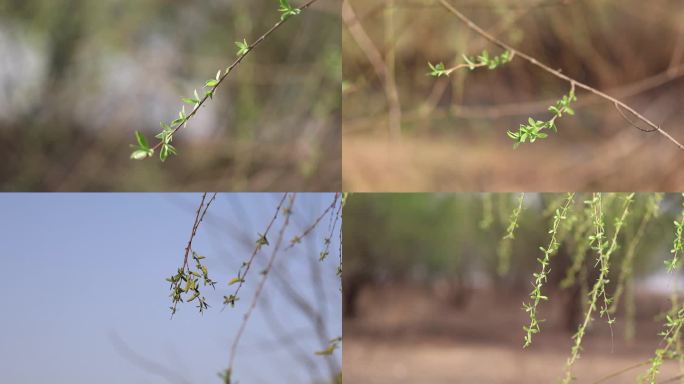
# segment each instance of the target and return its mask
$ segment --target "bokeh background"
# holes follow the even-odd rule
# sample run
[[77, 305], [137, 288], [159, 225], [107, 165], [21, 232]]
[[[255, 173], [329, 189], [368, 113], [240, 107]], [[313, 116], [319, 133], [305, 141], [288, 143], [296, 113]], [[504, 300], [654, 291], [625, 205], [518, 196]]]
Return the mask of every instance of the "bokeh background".
[[[222, 308], [222, 297], [234, 291], [227, 284], [253, 250], [255, 241], [273, 216], [281, 194], [220, 194], [211, 206], [193, 242], [193, 248], [204, 257], [211, 278], [218, 282], [214, 293], [209, 287], [202, 291], [211, 307], [202, 316], [192, 304], [179, 303], [176, 315], [171, 320], [168, 278], [180, 267], [201, 194], [57, 194], [0, 194], [0, 230], [4, 234], [0, 254], [5, 274], [0, 286], [4, 292], [0, 323], [0, 374], [3, 382], [21, 384], [46, 382], [61, 383], [223, 383], [217, 374], [227, 368], [230, 346], [254, 293], [259, 272], [264, 269], [277, 235], [269, 236], [272, 245], [258, 255], [234, 308]], [[325, 238], [329, 235], [326, 219], [302, 243], [279, 255], [237, 351], [233, 379], [241, 383], [333, 383], [341, 365], [341, 348], [329, 357], [314, 355], [328, 346], [328, 339], [342, 335], [340, 279], [337, 275], [339, 241], [333, 235], [330, 258], [322, 262], [317, 259]], [[334, 194], [298, 194], [285, 240], [299, 234], [331, 204]], [[273, 226], [280, 229], [281, 219]]]
[[216, 96], [178, 135], [174, 143], [180, 154], [163, 164], [156, 160], [137, 162], [129, 160], [134, 130], [142, 131], [150, 138], [159, 131], [159, 123], [173, 120], [182, 106], [181, 97], [186, 97], [235, 60], [235, 40], [252, 42], [279, 19], [277, 0], [211, 0], [196, 2], [172, 0], [0, 0], [0, 147], [0, 189], [14, 191], [109, 191], [242, 190], [275, 191], [298, 190], [332, 191], [340, 189], [340, 76], [341, 72], [339, 3], [331, 0], [322, 0], [282, 27], [247, 57], [217, 92]]
[[[546, 140], [514, 149], [505, 131], [514, 130], [531, 116], [540, 119], [548, 116], [547, 108], [570, 89], [568, 84], [518, 58], [496, 70], [456, 71], [449, 79], [428, 77], [428, 62], [443, 62], [448, 66], [461, 62], [461, 54], [475, 55], [486, 49], [495, 54], [502, 52], [475, 34], [434, 0], [347, 0], [343, 18], [343, 184], [345, 190], [374, 191], [505, 191], [679, 190], [684, 180], [681, 169], [682, 151], [657, 133], [644, 133], [630, 126], [610, 103], [579, 90], [575, 116], [558, 120], [559, 132], [551, 134]], [[568, 0], [451, 0], [451, 4], [499, 39], [576, 79], [620, 99], [672, 134], [680, 142], [684, 140], [684, 113], [681, 107], [684, 94], [684, 4], [677, 0], [636, 1]], [[382, 81], [377, 72], [386, 72], [388, 81]]]
[[[531, 346], [523, 350], [524, 325], [529, 325], [529, 317], [522, 307], [522, 302], [528, 302], [533, 273], [538, 271], [539, 247], [548, 245], [548, 229], [553, 218], [553, 211], [566, 195], [527, 193], [510, 253], [510, 268], [503, 274], [498, 250], [512, 211], [517, 204], [519, 194], [353, 194], [345, 207], [343, 250], [345, 257], [343, 304], [345, 348], [343, 368], [346, 380], [367, 384], [552, 383], [560, 380], [582, 310], [582, 281], [595, 282], [594, 252], [587, 252], [585, 281], [579, 276], [572, 286], [562, 286], [576, 246], [570, 234], [551, 261], [549, 278], [542, 291], [550, 299], [540, 304], [538, 317], [544, 321]], [[619, 305], [612, 331], [598, 312], [584, 339], [582, 354], [573, 371], [579, 383], [594, 383], [605, 376], [633, 367], [605, 383], [633, 383], [648, 367], [635, 365], [646, 362], [660, 345], [663, 316], [670, 308], [669, 295], [677, 287], [682, 293], [681, 276], [666, 273], [663, 260], [669, 258], [674, 236], [673, 220], [681, 215], [683, 197], [679, 194], [667, 194], [660, 204], [660, 216], [649, 223], [635, 252], [633, 279], [629, 279]], [[628, 242], [634, 235], [644, 214], [647, 196], [637, 194], [633, 209], [619, 238], [620, 247], [613, 255], [608, 295], [613, 296]], [[604, 194], [606, 233], [611, 236], [622, 202], [620, 196]], [[670, 361], [664, 365], [658, 383], [679, 374], [677, 363]], [[576, 195], [577, 208], [590, 196]]]

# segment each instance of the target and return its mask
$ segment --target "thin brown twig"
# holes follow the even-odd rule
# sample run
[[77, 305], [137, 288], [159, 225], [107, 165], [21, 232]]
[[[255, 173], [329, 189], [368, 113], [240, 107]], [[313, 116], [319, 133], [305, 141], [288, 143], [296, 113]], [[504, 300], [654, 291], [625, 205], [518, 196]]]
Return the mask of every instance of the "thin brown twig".
[[639, 126], [634, 122], [625, 114], [617, 103], [613, 103], [616, 109], [623, 118], [626, 121], [633, 127], [643, 132], [649, 133], [655, 131], [655, 129], [645, 129]]
[[[543, 112], [548, 110], [548, 105], [555, 103], [555, 98], [541, 101], [499, 104], [495, 106], [481, 106], [453, 105], [448, 109], [451, 115], [461, 118], [483, 118], [494, 119]], [[643, 79], [623, 86], [612, 88], [610, 92], [622, 98], [631, 97], [657, 88], [674, 80], [684, 77], [684, 63], [672, 69], [665, 70], [652, 76]], [[587, 97], [580, 99], [574, 104], [575, 109], [587, 107], [597, 104], [602, 99], [592, 94]], [[412, 111], [405, 113], [405, 121], [414, 122], [422, 118], [421, 109], [417, 108]], [[346, 121], [346, 126], [362, 126], [370, 123], [373, 119], [366, 117], [361, 117], [353, 121]], [[346, 132], [361, 130], [347, 128]], [[433, 116], [440, 110], [432, 112]]]
[[313, 231], [318, 225], [325, 216], [335, 207], [340, 196], [340, 192], [336, 192], [334, 196], [332, 203], [320, 214], [314, 222], [310, 225], [299, 235], [297, 235], [285, 249], [286, 251], [292, 248]]
[[441, 5], [464, 23], [467, 27], [485, 38], [495, 45], [500, 47], [513, 53], [530, 63], [555, 76], [560, 79], [564, 80], [611, 102], [632, 114], [641, 121], [648, 125], [677, 146], [684, 151], [684, 146], [667, 132], [632, 108], [624, 103], [607, 94], [592, 87], [576, 80], [540, 62], [535, 58], [520, 51], [505, 43], [491, 35], [480, 27], [458, 10], [446, 0], [438, 0]]
[[[254, 248], [253, 251], [248, 260], [244, 263], [245, 268], [244, 271], [239, 271], [238, 275], [240, 276], [237, 287], [233, 293], [232, 297], [237, 299], [239, 292], [244, 284], [245, 282], [245, 278], [249, 271], [252, 265], [257, 254], [262, 247], [262, 243], [258, 242]], [[283, 203], [287, 196], [286, 192], [282, 197], [277, 206], [274, 215], [268, 224], [262, 235], [263, 238], [266, 238], [272, 226], [276, 220], [278, 216], [281, 209]]]
[[[418, 114], [424, 118], [431, 115], [436, 108], [439, 101], [443, 96], [447, 89], [448, 81], [436, 81], [433, 85], [430, 95], [422, 106], [418, 108]], [[517, 21], [528, 15], [533, 8], [523, 8], [515, 11], [505, 19], [490, 28], [488, 28], [493, 36], [497, 36], [504, 32], [515, 25]], [[487, 42], [480, 39], [472, 48], [475, 51], [479, 51]], [[460, 99], [463, 92], [459, 92], [458, 98]], [[463, 82], [463, 77], [460, 77], [458, 81]], [[541, 0], [537, 0], [537, 4], [541, 2]], [[544, 111], [547, 108], [545, 104]], [[469, 46], [469, 42], [465, 44]]]
[[[197, 209], [196, 214], [190, 236], [187, 244], [184, 251], [184, 256], [183, 263], [181, 269], [182, 271], [189, 270], [188, 263], [189, 255], [192, 249], [192, 243], [197, 233], [197, 231], [207, 212], [210, 206], [216, 199], [217, 193], [213, 193], [212, 197], [209, 200], [205, 205], [206, 198], [207, 196], [207, 192], [204, 192], [201, 199], [200, 203]], [[175, 314], [178, 302], [174, 300], [172, 311], [172, 317], [174, 313]], [[175, 287], [181, 284], [181, 280], [176, 281], [178, 282], [173, 283]]]
[[204, 205], [206, 198], [207, 193], [206, 192], [202, 194], [202, 198], [197, 210], [195, 220], [192, 229], [190, 237], [184, 251], [184, 259], [182, 267], [184, 271], [187, 267], [189, 254], [192, 248], [192, 243], [199, 227], [205, 216], [211, 203], [215, 200], [217, 193], [214, 193], [206, 205]]
[[400, 135], [401, 111], [399, 96], [394, 77], [389, 73], [388, 66], [383, 58], [381, 53], [363, 28], [348, 0], [344, 0], [342, 4], [342, 19], [350, 35], [370, 62], [376, 74], [384, 86], [388, 107], [389, 116], [388, 123], [388, 129], [391, 137], [396, 137]]
[[245, 330], [251, 316], [255, 309], [263, 290], [268, 277], [273, 267], [276, 257], [280, 250], [284, 236], [285, 230], [288, 226], [296, 196], [296, 194], [290, 197], [289, 203], [286, 208], [285, 219], [279, 231], [278, 237], [262, 277], [257, 286], [250, 305], [244, 316], [241, 324], [231, 346], [230, 351], [229, 363], [227, 371], [228, 375], [229, 375], [233, 372], [234, 362], [238, 345], [241, 338]]
[[[206, 93], [194, 107], [192, 111], [185, 117], [184, 121], [174, 128], [170, 135], [173, 136], [180, 128], [187, 126], [188, 122], [205, 103], [208, 99], [212, 98], [214, 93], [228, 76], [243, 60], [247, 56], [268, 37], [287, 21], [293, 17], [286, 17], [288, 18], [281, 19], [277, 22], [256, 40], [247, 47], [246, 51], [235, 60], [225, 71], [220, 77], [215, 85], [210, 88], [211, 94]], [[309, 0], [308, 2], [298, 8], [301, 11], [305, 10], [318, 0]], [[161, 140], [150, 149], [155, 150], [162, 146], [164, 142]]]

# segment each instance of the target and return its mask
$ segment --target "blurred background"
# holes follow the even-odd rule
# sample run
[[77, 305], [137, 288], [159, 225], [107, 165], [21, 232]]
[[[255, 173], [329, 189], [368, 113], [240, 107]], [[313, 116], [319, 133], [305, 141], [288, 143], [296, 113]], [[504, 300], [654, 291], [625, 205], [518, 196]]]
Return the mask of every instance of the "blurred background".
[[[0, 374], [3, 382], [21, 384], [46, 382], [61, 383], [223, 383], [217, 374], [228, 367], [229, 349], [251, 300], [282, 223], [282, 214], [272, 229], [271, 244], [257, 256], [234, 308], [222, 306], [223, 296], [235, 291], [226, 284], [252, 252], [259, 232], [263, 233], [282, 196], [278, 194], [220, 194], [211, 206], [193, 242], [193, 249], [203, 256], [211, 278], [217, 282], [215, 290], [202, 288], [210, 308], [201, 316], [194, 304], [179, 303], [176, 315], [171, 319], [168, 277], [180, 268], [201, 194], [1, 194], [0, 199], [0, 231], [5, 234], [0, 249], [5, 275], [0, 285], [4, 292], [0, 331]], [[342, 335], [340, 279], [337, 275], [339, 242], [337, 236], [332, 237], [330, 258], [319, 262], [319, 253], [329, 232], [327, 219], [298, 245], [279, 254], [259, 301], [237, 349], [233, 379], [240, 383], [334, 383], [341, 368], [341, 348], [328, 357], [314, 354], [327, 348], [328, 340]], [[334, 194], [299, 194], [284, 239], [299, 235], [331, 204]]]
[[129, 161], [134, 130], [140, 130], [150, 138], [160, 130], [159, 123], [173, 121], [181, 107], [182, 100], [235, 60], [235, 40], [253, 42], [279, 19], [277, 0], [210, 0], [198, 2], [159, 0], [0, 0], [0, 145], [0, 189], [10, 191], [72, 191], [247, 190], [270, 191], [301, 190], [331, 191], [340, 189], [340, 76], [341, 72], [339, 4], [334, 1], [321, 1], [284, 25], [245, 59], [214, 97], [178, 135], [174, 143], [180, 154], [162, 165], [158, 160]]
[[[657, 133], [644, 133], [629, 125], [609, 102], [579, 90], [575, 116], [558, 119], [559, 130], [545, 140], [514, 149], [505, 131], [514, 131], [530, 117], [548, 119], [547, 108], [569, 90], [569, 84], [518, 58], [495, 70], [456, 71], [448, 79], [428, 77], [428, 63], [444, 62], [447, 68], [462, 61], [461, 54], [476, 55], [487, 49], [492, 55], [502, 52], [475, 34], [437, 2], [429, 0], [346, 0], [343, 9], [343, 184], [345, 190], [371, 191], [500, 191], [523, 190], [559, 191], [626, 190], [678, 190], [684, 181], [680, 165], [684, 157], [681, 150]], [[451, 4], [496, 37], [565, 74], [620, 99], [669, 132], [680, 142], [684, 140], [684, 113], [680, 105], [684, 94], [684, 3], [677, 0], [636, 1], [570, 0], [451, 0]]]
[[[501, 246], [511, 212], [518, 203], [519, 194], [353, 194], [345, 207], [343, 251], [345, 256], [343, 304], [345, 348], [344, 355], [344, 375], [348, 381], [373, 384], [430, 383], [554, 383], [560, 379], [582, 311], [584, 291], [596, 278], [594, 252], [589, 252], [573, 283], [564, 283], [578, 245], [566, 224], [560, 226], [565, 240], [551, 262], [549, 278], [542, 293], [550, 298], [540, 304], [541, 331], [528, 349], [523, 349], [524, 325], [529, 325], [529, 317], [522, 307], [532, 288], [532, 274], [538, 270], [539, 247], [547, 245], [554, 210], [566, 195], [526, 193], [515, 239], [511, 242], [508, 266], [502, 270]], [[604, 382], [611, 383], [633, 383], [648, 367], [634, 366], [650, 359], [660, 344], [665, 312], [670, 309], [670, 294], [676, 288], [684, 292], [675, 275], [667, 274], [663, 262], [670, 254], [674, 235], [673, 219], [681, 217], [682, 195], [666, 195], [660, 204], [660, 215], [644, 227], [642, 240], [635, 248], [632, 276], [626, 278], [612, 330], [597, 313], [583, 342], [582, 354], [573, 371], [579, 383], [594, 383], [606, 376], [627, 368], [631, 369]], [[619, 238], [619, 248], [613, 256], [608, 294], [613, 297], [628, 245], [639, 229], [650, 196], [637, 194], [633, 209]], [[606, 233], [612, 237], [615, 219], [621, 209], [623, 195], [604, 194]], [[679, 372], [676, 363], [667, 362], [657, 382], [664, 382]], [[589, 196], [581, 194], [575, 197], [577, 210]]]

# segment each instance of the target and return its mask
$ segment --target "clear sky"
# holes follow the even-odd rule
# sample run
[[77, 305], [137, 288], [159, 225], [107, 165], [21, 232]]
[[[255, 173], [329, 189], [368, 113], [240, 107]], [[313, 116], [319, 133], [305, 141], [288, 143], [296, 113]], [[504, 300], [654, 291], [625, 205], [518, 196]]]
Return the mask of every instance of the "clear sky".
[[[250, 252], [257, 235], [268, 223], [282, 194], [220, 194], [194, 242], [194, 249], [205, 256], [210, 275], [219, 282], [215, 294], [206, 296], [212, 308], [202, 316], [194, 307], [181, 304], [175, 317], [170, 320], [168, 277], [180, 266], [201, 194], [0, 194], [0, 245], [2, 304], [0, 315], [0, 382], [17, 384], [30, 383], [220, 383], [217, 373], [227, 367], [229, 347], [254, 292], [260, 269], [253, 269], [236, 308], [222, 308], [221, 297], [231, 292], [227, 283]], [[237, 354], [235, 378], [241, 383], [307, 383], [318, 377], [327, 378], [331, 368], [341, 365], [340, 351], [328, 360], [313, 353], [323, 348], [312, 324], [283, 292], [286, 283], [322, 314], [329, 339], [342, 335], [340, 283], [336, 275], [339, 245], [337, 236], [333, 237], [331, 257], [322, 262], [317, 259], [330, 224], [326, 218], [306, 242], [278, 255], [278, 276], [270, 275], [262, 303], [251, 320]], [[294, 206], [293, 223], [285, 237], [289, 239], [313, 221], [332, 202], [333, 194], [299, 194]], [[273, 248], [277, 231], [268, 236]], [[262, 264], [271, 253], [264, 252], [259, 260]]]

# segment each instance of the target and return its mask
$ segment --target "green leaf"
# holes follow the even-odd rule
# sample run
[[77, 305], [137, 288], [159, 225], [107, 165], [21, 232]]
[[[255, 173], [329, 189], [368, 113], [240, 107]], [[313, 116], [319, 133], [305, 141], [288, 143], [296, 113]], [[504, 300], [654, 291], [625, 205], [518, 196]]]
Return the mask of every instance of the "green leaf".
[[198, 291], [194, 291], [196, 292], [187, 300], [187, 302], [191, 302], [199, 296], [199, 292]]
[[441, 62], [435, 65], [434, 65], [429, 62], [428, 61], [428, 65], [431, 71], [427, 74], [434, 77], [448, 76], [450, 72], [446, 70], [445, 65]]
[[139, 131], [135, 131], [135, 136], [140, 149], [149, 149], [149, 145], [147, 140], [144, 135], [140, 132]]
[[169, 154], [168, 146], [167, 144], [163, 144], [160, 150], [160, 160], [163, 162], [167, 159]]
[[193, 98], [182, 98], [182, 101], [187, 104], [194, 105], [200, 102], [198, 101], [200, 100]]
[[167, 143], [163, 146], [165, 146], [169, 154], [177, 155], [177, 152], [175, 147], [170, 144]]
[[142, 160], [150, 156], [150, 151], [144, 150], [136, 150], [131, 154], [130, 158], [136, 160]]
[[235, 42], [236, 46], [238, 47], [237, 56], [242, 56], [249, 52], [250, 47], [246, 40], [244, 38], [242, 42]]
[[279, 11], [281, 14], [281, 20], [284, 20], [290, 17], [290, 16], [297, 15], [302, 11], [298, 8], [294, 8], [289, 2], [289, 0], [279, 0], [280, 6]]
[[257, 245], [262, 246], [268, 246], [269, 244], [269, 242], [265, 235], [263, 235], [259, 233], [258, 235], [259, 237], [256, 242]]

